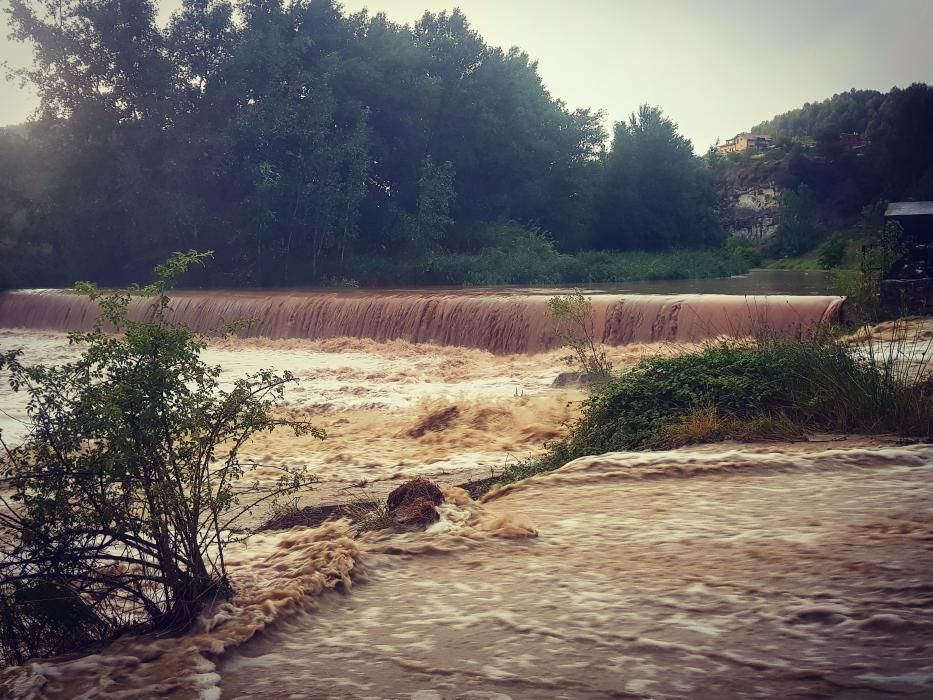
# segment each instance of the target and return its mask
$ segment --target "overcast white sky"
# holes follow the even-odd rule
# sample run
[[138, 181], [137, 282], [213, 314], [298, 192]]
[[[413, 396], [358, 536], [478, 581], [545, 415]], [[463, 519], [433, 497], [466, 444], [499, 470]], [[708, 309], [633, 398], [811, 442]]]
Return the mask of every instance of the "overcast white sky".
[[[539, 61], [539, 71], [550, 92], [571, 106], [605, 110], [608, 123], [619, 120], [645, 102], [660, 106], [677, 121], [700, 153], [718, 138], [725, 139], [775, 114], [855, 87], [884, 90], [917, 82], [933, 82], [933, 0], [570, 0], [343, 0], [346, 10], [382, 11], [397, 22], [413, 22], [427, 9], [438, 11], [459, 6], [488, 43], [505, 47], [517, 45]], [[36, 106], [33, 92], [0, 80], [0, 125], [24, 121]], [[5, 35], [0, 40], [0, 57], [17, 66], [29, 60], [29, 48], [10, 42]], [[163, 20], [180, 5], [179, 0], [160, 0], [160, 10]]]

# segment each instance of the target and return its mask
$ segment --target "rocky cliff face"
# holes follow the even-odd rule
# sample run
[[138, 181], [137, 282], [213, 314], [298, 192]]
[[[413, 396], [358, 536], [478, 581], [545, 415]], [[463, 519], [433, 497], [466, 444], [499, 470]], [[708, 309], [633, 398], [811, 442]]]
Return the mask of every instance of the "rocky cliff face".
[[725, 164], [722, 168], [721, 176], [726, 202], [724, 224], [728, 234], [747, 238], [757, 242], [764, 241], [775, 233], [782, 189], [779, 176], [780, 164], [769, 162], [753, 162], [747, 163]]
[[851, 154], [833, 157], [818, 153], [787, 156], [779, 160], [753, 160], [742, 162], [727, 162], [718, 166], [717, 173], [724, 196], [724, 226], [729, 234], [745, 237], [757, 242], [765, 240], [776, 232], [782, 194], [805, 184], [816, 200], [811, 223], [828, 231], [837, 230], [857, 221], [864, 206], [875, 199], [880, 189], [870, 163]]

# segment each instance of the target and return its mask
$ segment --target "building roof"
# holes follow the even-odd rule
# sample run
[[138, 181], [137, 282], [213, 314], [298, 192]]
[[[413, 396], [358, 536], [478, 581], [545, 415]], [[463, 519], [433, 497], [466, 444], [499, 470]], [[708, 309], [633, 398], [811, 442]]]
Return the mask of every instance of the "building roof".
[[888, 205], [885, 214], [886, 217], [904, 216], [918, 216], [922, 215], [933, 216], [933, 201], [912, 201], [908, 202], [893, 202]]

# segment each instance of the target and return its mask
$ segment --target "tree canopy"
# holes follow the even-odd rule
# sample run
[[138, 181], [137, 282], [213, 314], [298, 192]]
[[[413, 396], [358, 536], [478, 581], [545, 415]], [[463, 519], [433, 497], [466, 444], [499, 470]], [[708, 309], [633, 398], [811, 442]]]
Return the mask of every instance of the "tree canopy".
[[658, 108], [644, 105], [628, 121], [616, 123], [611, 153], [607, 156], [599, 198], [597, 220], [598, 243], [603, 248], [625, 249], [640, 247], [651, 249], [663, 249], [700, 243], [713, 244], [719, 236], [712, 177], [701, 161], [695, 158], [690, 140], [679, 134], [677, 125]]
[[[611, 143], [600, 111], [570, 108], [547, 91], [534, 60], [520, 49], [489, 46], [460, 10], [426, 14], [411, 26], [391, 22], [384, 14], [348, 13], [334, 0], [186, 0], [164, 26], [158, 23], [153, 0], [11, 0], [8, 15], [12, 36], [33, 47], [34, 62], [16, 76], [36, 87], [41, 103], [34, 120], [0, 130], [0, 286], [55, 286], [85, 277], [116, 285], [139, 277], [174, 250], [213, 249], [217, 260], [195, 283], [219, 286], [465, 281], [487, 278], [466, 268], [495, 256], [516, 260], [537, 249], [553, 255], [594, 250], [657, 251], [710, 247], [721, 242], [720, 211], [725, 187], [716, 159], [696, 158], [692, 144], [657, 106], [643, 105], [629, 119], [614, 125]], [[850, 218], [877, 199], [933, 198], [933, 90], [924, 84], [886, 93], [854, 90], [786, 113], [754, 127], [786, 145], [787, 190], [806, 184], [818, 201]], [[840, 132], [866, 134], [872, 147], [859, 155], [838, 147]], [[800, 158], [801, 147], [815, 142], [830, 158]]]
[[[753, 131], [772, 135], [782, 140], [815, 141], [825, 150], [836, 155], [838, 141], [842, 133], [858, 133], [867, 138], [871, 146], [862, 155], [867, 157], [874, 185], [867, 188], [861, 183], [861, 189], [865, 190], [861, 204], [867, 204], [874, 196], [890, 200], [907, 199], [933, 199], [933, 107], [933, 86], [917, 83], [904, 88], [894, 87], [888, 94], [870, 90], [851, 90], [817, 103], [807, 103], [800, 108], [786, 112], [756, 126]], [[865, 170], [865, 166], [850, 164], [849, 170]]]
[[[496, 224], [544, 232], [562, 250], [571, 252], [597, 245], [636, 249], [704, 245], [711, 240], [707, 227], [690, 228], [702, 215], [684, 210], [664, 228], [682, 227], [659, 242], [654, 231], [635, 230], [658, 212], [627, 214], [626, 235], [596, 236], [597, 218], [608, 216], [606, 174], [639, 157], [667, 157], [647, 143], [628, 155], [606, 154], [606, 134], [600, 112], [570, 108], [547, 92], [534, 61], [524, 51], [489, 46], [460, 11], [427, 13], [413, 25], [394, 24], [382, 14], [346, 14], [335, 0], [187, 0], [164, 27], [157, 24], [154, 0], [12, 0], [8, 16], [14, 38], [33, 44], [35, 61], [19, 77], [36, 85], [42, 105], [27, 129], [0, 135], [0, 244], [15, 252], [18, 262], [6, 269], [7, 284], [54, 284], [80, 276], [113, 283], [135, 278], [172, 251], [194, 247], [217, 251], [210, 284], [287, 285], [355, 275], [361, 260], [422, 258], [437, 252], [473, 253], [499, 243]], [[671, 162], [658, 166], [652, 188], [682, 188], [677, 206], [694, 207], [703, 187], [690, 180], [700, 173], [688, 140], [672, 137]]]

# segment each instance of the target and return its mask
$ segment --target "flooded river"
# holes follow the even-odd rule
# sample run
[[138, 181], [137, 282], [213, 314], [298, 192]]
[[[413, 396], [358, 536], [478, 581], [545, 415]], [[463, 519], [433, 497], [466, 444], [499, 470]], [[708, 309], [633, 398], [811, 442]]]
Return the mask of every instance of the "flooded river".
[[[500, 470], [508, 460], [533, 454], [578, 412], [579, 390], [551, 387], [556, 374], [567, 369], [560, 351], [510, 352], [508, 343], [473, 347], [411, 341], [400, 331], [392, 337], [252, 337], [211, 342], [205, 359], [224, 368], [223, 381], [264, 366], [293, 371], [301, 381], [286, 394], [286, 414], [310, 419], [329, 433], [325, 442], [278, 433], [255, 440], [244, 455], [271, 465], [305, 464], [322, 479], [319, 488], [301, 495], [302, 505], [379, 498], [410, 476], [425, 475], [445, 486], [442, 520], [423, 533], [351, 535], [344, 523], [258, 535], [230, 550], [228, 559], [237, 597], [207, 612], [195, 630], [180, 638], [124, 638], [89, 656], [29, 664], [1, 675], [4, 697], [21, 698], [471, 698], [816, 698], [933, 697], [933, 447], [818, 436], [808, 443], [722, 444], [669, 452], [611, 454], [582, 460], [474, 502], [453, 485]], [[57, 363], [75, 355], [60, 329], [17, 328], [0, 314], [0, 348], [22, 347], [29, 360]], [[701, 340], [652, 339], [651, 334], [609, 347], [610, 359], [621, 368], [648, 354], [678, 352]], [[0, 385], [0, 425], [7, 440], [24, 434], [22, 400]], [[791, 302], [816, 318], [835, 302], [816, 293], [810, 302]], [[514, 332], [535, 334], [527, 322], [514, 322]]]

